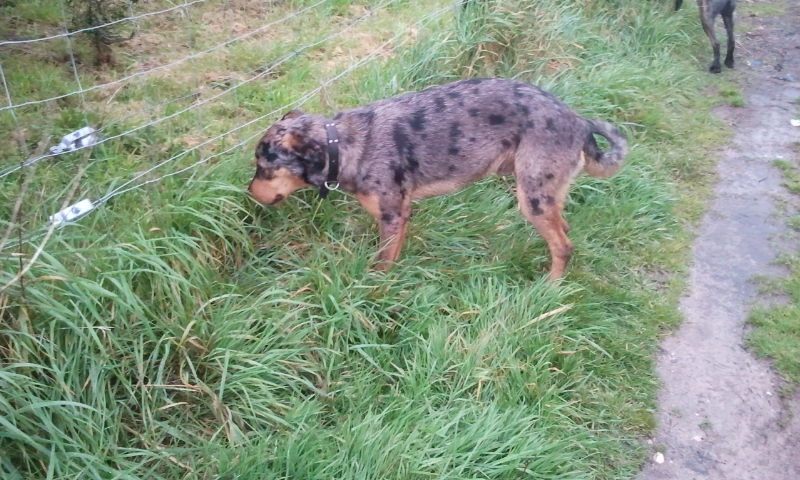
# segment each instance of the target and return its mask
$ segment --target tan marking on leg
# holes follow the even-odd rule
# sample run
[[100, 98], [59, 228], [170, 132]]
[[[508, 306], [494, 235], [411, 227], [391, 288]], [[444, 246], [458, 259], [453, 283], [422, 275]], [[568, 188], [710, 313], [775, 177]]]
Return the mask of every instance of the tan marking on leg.
[[536, 229], [548, 244], [552, 262], [548, 279], [552, 281], [563, 277], [566, 266], [572, 252], [572, 244], [566, 234], [568, 227], [562, 216], [563, 200], [559, 197], [553, 205], [540, 204], [542, 213], [535, 215], [529, 203], [529, 199], [521, 184], [517, 186], [517, 195], [520, 209], [527, 220], [533, 224]]
[[361, 193], [357, 193], [356, 196], [358, 200], [368, 213], [374, 217], [376, 221], [380, 222], [380, 216], [379, 197], [375, 194], [371, 193], [367, 194]]
[[[387, 270], [393, 266], [394, 262], [398, 259], [406, 236], [408, 219], [410, 215], [410, 198], [405, 198], [399, 212], [386, 212], [381, 208], [379, 196], [375, 194], [357, 194], [357, 198], [361, 204], [375, 219], [379, 227], [380, 245], [375, 268], [379, 270]], [[385, 221], [383, 217], [384, 213], [393, 215], [390, 222]]]
[[407, 213], [401, 213], [401, 218], [398, 227], [392, 232], [386, 232], [389, 233], [387, 240], [388, 241], [387, 256], [386, 260], [395, 263], [398, 259], [404, 243], [407, 232], [408, 220], [410, 211]]

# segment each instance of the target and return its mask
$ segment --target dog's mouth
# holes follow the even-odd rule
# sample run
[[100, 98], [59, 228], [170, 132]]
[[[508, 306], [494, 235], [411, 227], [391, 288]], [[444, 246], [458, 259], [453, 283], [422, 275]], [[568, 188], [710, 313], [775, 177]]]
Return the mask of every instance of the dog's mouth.
[[286, 194], [280, 194], [268, 191], [270, 189], [265, 189], [262, 185], [254, 180], [250, 184], [247, 189], [251, 196], [260, 204], [269, 206], [276, 205], [286, 198]]
[[288, 197], [293, 192], [308, 185], [303, 179], [292, 174], [288, 169], [281, 167], [271, 174], [271, 178], [265, 179], [258, 175], [251, 181], [248, 190], [256, 201], [264, 205], [276, 205]]
[[279, 204], [281, 202], [285, 199], [285, 195], [277, 194], [273, 200], [267, 204], [271, 206]]
[[261, 197], [250, 190], [250, 194], [253, 199], [260, 204], [266, 206], [273, 206], [278, 204], [285, 200], [286, 196], [282, 194], [278, 194], [274, 195], [271, 199], [269, 198], [265, 198]]

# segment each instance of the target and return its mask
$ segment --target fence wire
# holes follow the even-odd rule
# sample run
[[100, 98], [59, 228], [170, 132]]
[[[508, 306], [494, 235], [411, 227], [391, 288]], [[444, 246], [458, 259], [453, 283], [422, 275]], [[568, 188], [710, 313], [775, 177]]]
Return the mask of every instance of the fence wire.
[[[336, 74], [320, 82], [319, 86], [305, 92], [290, 102], [220, 133], [174, 155], [131, 177], [105, 194], [91, 201], [93, 211], [105, 205], [114, 198], [161, 181], [166, 178], [182, 174], [212, 160], [229, 154], [251, 143], [255, 138], [263, 133], [261, 129], [237, 141], [233, 145], [215, 153], [205, 156], [190, 164], [165, 173], [155, 178], [146, 178], [155, 172], [204, 147], [236, 134], [245, 129], [288, 110], [301, 106], [350, 73], [408, 42], [411, 38], [409, 30], [414, 30], [440, 17], [459, 4], [459, 0], [422, 17], [365, 54]], [[172, 113], [149, 121], [116, 135], [104, 138], [97, 143], [106, 142], [174, 118], [191, 110], [211, 103], [247, 84], [265, 76], [293, 58], [342, 34], [398, 0], [388, 0], [351, 20], [344, 26], [297, 48], [272, 63], [267, 68], [254, 70], [256, 74], [217, 94]], [[19, 272], [0, 287], [0, 293], [22, 280], [59, 230], [55, 222], [51, 221], [27, 233], [23, 239], [22, 227], [18, 228], [18, 240], [11, 244], [10, 239], [22, 208], [20, 201], [8, 223], [8, 228], [0, 243], [0, 251], [5, 252], [14, 249], [10, 258], [19, 257]], [[297, 16], [330, 0], [321, 0], [303, 9], [297, 10], [277, 21], [270, 22], [244, 35], [240, 35], [217, 45], [228, 45], [277, 23]], [[79, 171], [71, 183], [61, 208], [66, 209], [74, 199], [89, 159], [87, 154]], [[4, 107], [16, 121], [15, 109], [30, 103], [15, 104], [3, 70], [0, 63], [0, 76], [9, 106]], [[46, 154], [33, 157], [26, 150], [19, 164], [12, 167], [13, 171], [35, 164], [39, 160], [56, 155]], [[20, 189], [27, 188], [32, 175], [20, 176]], [[23, 262], [22, 248], [28, 244], [34, 253]], [[79, 76], [73, 55], [71, 65], [74, 75]], [[96, 87], [82, 88], [72, 94], [81, 94]], [[165, 105], [187, 97], [183, 95], [163, 103]], [[0, 171], [0, 179], [10, 174], [12, 170]], [[199, 2], [184, 2], [178, 9]], [[145, 15], [127, 17], [128, 21], [145, 16]], [[64, 32], [61, 37], [67, 36], [76, 32]], [[190, 59], [191, 55], [180, 60]]]
[[76, 95], [82, 95], [86, 93], [105, 88], [122, 84], [134, 79], [148, 75], [152, 73], [173, 68], [188, 61], [196, 59], [264, 31], [269, 28], [279, 24], [284, 23], [305, 13], [319, 6], [333, 0], [320, 0], [309, 6], [291, 13], [280, 19], [270, 22], [250, 31], [232, 38], [206, 49], [183, 57], [171, 62], [125, 76], [119, 79], [104, 83], [94, 85], [85, 89], [80, 87], [76, 90], [63, 94], [42, 99], [28, 101], [3, 107], [0, 107], [0, 111], [34, 105], [52, 102], [70, 97]]
[[[251, 74], [256, 73], [248, 78], [212, 96], [193, 103], [168, 115], [163, 116], [111, 136], [103, 136], [96, 142], [88, 143], [66, 153], [73, 153], [80, 150], [94, 147], [107, 142], [121, 138], [180, 116], [195, 109], [209, 104], [222, 98], [244, 86], [269, 75], [282, 65], [307, 51], [343, 34], [359, 24], [374, 16], [377, 11], [397, 2], [400, 0], [389, 0], [368, 11], [364, 14], [350, 21], [343, 27], [325, 35], [314, 41], [301, 46], [293, 50], [288, 54], [272, 62], [265, 68], [256, 69], [249, 72]], [[30, 166], [42, 160], [62, 155], [64, 152], [47, 153], [30, 158], [16, 165], [0, 170], [0, 180], [24, 167]], [[202, 90], [197, 90], [152, 106], [152, 108], [163, 108], [171, 104], [187, 98], [198, 98]], [[97, 129], [97, 133], [100, 134], [111, 125], [119, 124], [125, 120], [138, 114], [138, 112], [120, 117], [109, 123], [104, 127]]]
[[14, 45], [31, 44], [51, 40], [68, 37], [78, 34], [109, 27], [118, 24], [131, 21], [131, 22], [143, 18], [160, 15], [172, 12], [176, 10], [181, 10], [199, 3], [204, 3], [209, 0], [194, 0], [192, 1], [157, 11], [149, 12], [137, 15], [133, 15], [103, 24], [88, 27], [72, 31], [66, 31], [65, 33], [47, 36], [33, 39], [15, 40], [0, 41], [0, 47], [7, 45]]

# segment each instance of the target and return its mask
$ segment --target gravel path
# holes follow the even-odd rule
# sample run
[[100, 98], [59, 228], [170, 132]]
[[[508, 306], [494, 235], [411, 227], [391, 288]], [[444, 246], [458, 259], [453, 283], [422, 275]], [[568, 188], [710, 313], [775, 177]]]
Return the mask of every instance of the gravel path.
[[718, 115], [733, 126], [735, 134], [727, 148], [719, 153], [718, 180], [711, 206], [698, 229], [688, 287], [680, 306], [685, 318], [681, 327], [662, 343], [657, 369], [664, 383], [659, 395], [658, 430], [652, 440], [653, 458], [638, 477], [642, 480], [690, 480], [697, 479], [742, 480], [800, 480], [800, 398], [781, 398], [781, 384], [768, 362], [755, 358], [744, 346], [748, 313], [758, 294], [752, 279], [758, 275], [777, 275], [781, 272], [772, 263], [781, 249], [790, 248], [780, 204], [788, 199], [781, 186], [781, 175], [773, 166], [774, 159], [798, 159], [797, 144], [800, 139], [800, 128], [790, 125], [790, 118], [798, 118], [800, 93], [800, 0], [790, 0], [788, 14], [774, 19], [748, 15], [743, 1], [737, 14], [737, 70], [746, 77], [745, 108], [721, 108]]

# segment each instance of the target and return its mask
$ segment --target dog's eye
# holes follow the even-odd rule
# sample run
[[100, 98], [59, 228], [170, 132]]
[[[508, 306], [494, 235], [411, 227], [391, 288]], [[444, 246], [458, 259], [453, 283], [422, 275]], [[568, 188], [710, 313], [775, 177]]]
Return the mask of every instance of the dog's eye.
[[268, 169], [269, 165], [266, 158], [263, 156], [257, 153], [255, 157], [255, 162], [257, 169], [262, 170]]
[[267, 160], [270, 152], [269, 146], [266, 142], [263, 142], [259, 143], [256, 149], [256, 158], [258, 159], [262, 159]]
[[275, 174], [273, 168], [267, 168], [263, 167], [259, 164], [257, 165], [255, 177], [265, 180], [269, 180], [275, 177]]

